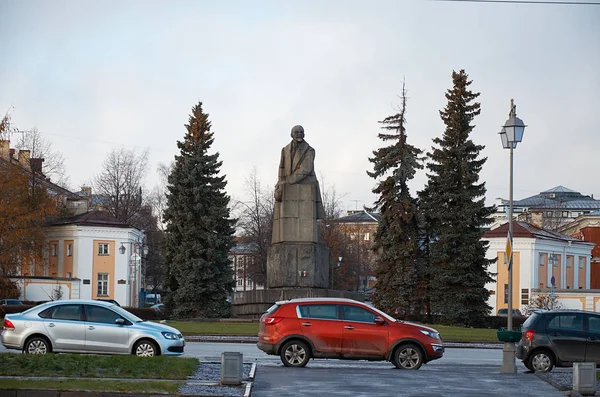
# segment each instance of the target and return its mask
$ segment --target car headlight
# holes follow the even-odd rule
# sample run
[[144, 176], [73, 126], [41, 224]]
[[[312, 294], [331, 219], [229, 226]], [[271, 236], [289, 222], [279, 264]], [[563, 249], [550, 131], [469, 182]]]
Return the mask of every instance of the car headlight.
[[420, 330], [420, 332], [432, 338], [436, 339], [440, 339], [439, 333], [426, 330]]
[[169, 332], [161, 332], [164, 338], [171, 340], [178, 340], [179, 338], [177, 334]]

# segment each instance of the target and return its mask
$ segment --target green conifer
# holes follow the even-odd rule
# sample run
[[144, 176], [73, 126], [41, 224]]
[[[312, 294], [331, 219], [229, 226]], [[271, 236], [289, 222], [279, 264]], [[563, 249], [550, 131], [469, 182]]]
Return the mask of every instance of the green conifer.
[[234, 243], [234, 220], [230, 218], [230, 212], [228, 206], [230, 198], [225, 193], [226, 181], [224, 176], [219, 175], [222, 162], [218, 160], [219, 153], [209, 154], [209, 150], [214, 141], [208, 114], [203, 113], [201, 101], [192, 110], [184, 140], [177, 143], [180, 153], [175, 158], [174, 168], [168, 178], [167, 208], [164, 213], [165, 230], [165, 255], [166, 271], [171, 292], [167, 300], [167, 306], [175, 318], [206, 317], [218, 317], [227, 315], [227, 298], [235, 285], [228, 255]]

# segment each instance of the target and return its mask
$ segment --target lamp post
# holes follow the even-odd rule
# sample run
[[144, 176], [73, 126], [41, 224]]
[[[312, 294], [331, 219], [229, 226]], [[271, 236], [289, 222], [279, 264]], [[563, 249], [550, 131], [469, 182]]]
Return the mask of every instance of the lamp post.
[[[509, 194], [509, 212], [508, 217], [509, 227], [507, 248], [508, 264], [508, 310], [507, 327], [509, 331], [513, 330], [513, 252], [513, 151], [522, 140], [525, 127], [526, 127], [522, 120], [517, 117], [516, 110], [513, 99], [511, 99], [511, 108], [509, 114], [509, 118], [505, 123], [500, 133], [503, 149], [510, 149]], [[516, 349], [514, 342], [505, 342], [503, 349], [503, 359], [501, 369], [501, 373], [516, 373], [515, 356]]]
[[[331, 278], [331, 288], [334, 289], [334, 267], [332, 267]], [[341, 262], [343, 259], [343, 257], [341, 256], [338, 257], [337, 268], [341, 267], [340, 266]]]
[[137, 240], [129, 240], [125, 242], [121, 242], [121, 246], [119, 247], [119, 251], [121, 254], [125, 254], [126, 250], [125, 244], [128, 244], [130, 248], [129, 263], [129, 278], [128, 282], [129, 286], [129, 295], [128, 297], [130, 306], [139, 307], [138, 298], [138, 292], [139, 288], [138, 279], [138, 273], [142, 268], [142, 258], [148, 254], [149, 249], [145, 242], [145, 237], [141, 237]]

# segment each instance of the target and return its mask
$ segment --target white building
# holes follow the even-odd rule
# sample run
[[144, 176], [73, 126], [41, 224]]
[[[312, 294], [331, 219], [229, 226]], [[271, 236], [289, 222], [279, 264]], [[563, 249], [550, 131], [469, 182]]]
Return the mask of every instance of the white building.
[[[558, 233], [538, 228], [525, 222], [513, 222], [513, 307], [523, 310], [529, 303], [532, 293], [550, 294], [552, 290], [552, 280], [554, 279], [554, 294], [565, 308], [573, 308], [600, 311], [600, 305], [595, 305], [600, 298], [600, 293], [590, 290], [590, 264], [591, 252], [595, 244]], [[507, 244], [508, 222], [499, 227], [486, 232], [483, 239], [489, 241], [486, 258], [498, 260], [490, 266], [489, 271], [497, 274], [495, 282], [488, 284], [487, 288], [491, 293], [488, 303], [495, 314], [499, 308], [508, 308], [508, 269], [505, 259], [505, 252]]]
[[142, 243], [144, 239], [144, 232], [119, 221], [105, 212], [91, 211], [74, 217], [63, 220], [55, 224], [47, 226], [47, 248], [44, 253], [44, 261], [43, 266], [30, 265], [22, 270], [20, 275], [11, 279], [20, 285], [22, 293], [20, 299], [28, 301], [40, 301], [60, 299], [112, 299], [124, 306], [140, 306], [139, 296], [142, 285]]

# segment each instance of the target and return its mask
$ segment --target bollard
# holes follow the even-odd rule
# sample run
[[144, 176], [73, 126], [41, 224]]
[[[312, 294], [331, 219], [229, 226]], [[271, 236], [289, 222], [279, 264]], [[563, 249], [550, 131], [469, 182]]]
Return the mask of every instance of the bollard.
[[573, 390], [580, 393], [582, 395], [595, 395], [596, 391], [596, 363], [582, 362], [574, 362], [573, 365]]
[[242, 377], [243, 369], [242, 371], [243, 362], [242, 353], [238, 352], [223, 352], [221, 356], [221, 385], [240, 385], [242, 382]]

